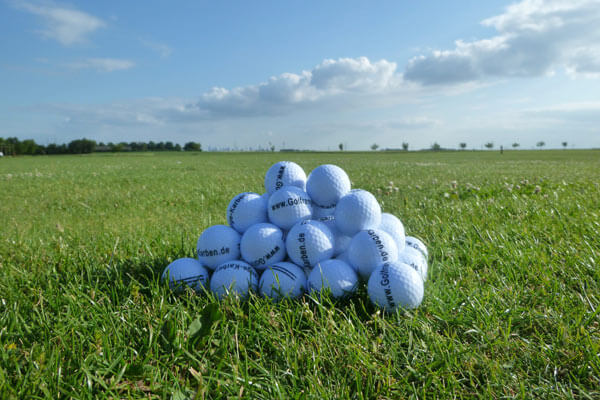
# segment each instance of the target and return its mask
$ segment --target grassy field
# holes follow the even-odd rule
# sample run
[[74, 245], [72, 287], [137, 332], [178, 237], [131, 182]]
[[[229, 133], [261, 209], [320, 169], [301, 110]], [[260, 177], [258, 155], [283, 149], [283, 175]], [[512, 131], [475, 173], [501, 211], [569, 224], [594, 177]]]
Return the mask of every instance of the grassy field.
[[[508, 151], [501, 155], [497, 152], [406, 153], [145, 154], [0, 158], [0, 399], [47, 398], [341, 398], [600, 398], [600, 151]], [[158, 281], [163, 268], [177, 257], [193, 256], [198, 235], [208, 226], [226, 222], [225, 209], [232, 196], [243, 191], [263, 192], [263, 175], [271, 164], [284, 158], [298, 162], [307, 172], [321, 163], [335, 163], [347, 171], [355, 187], [367, 189], [376, 195], [385, 210], [400, 217], [409, 233], [423, 238], [430, 248], [430, 273], [422, 306], [414, 311], [385, 316], [370, 304], [363, 288], [353, 300], [338, 303], [310, 298], [275, 305], [254, 296], [247, 302], [218, 301], [189, 293], [175, 295]]]

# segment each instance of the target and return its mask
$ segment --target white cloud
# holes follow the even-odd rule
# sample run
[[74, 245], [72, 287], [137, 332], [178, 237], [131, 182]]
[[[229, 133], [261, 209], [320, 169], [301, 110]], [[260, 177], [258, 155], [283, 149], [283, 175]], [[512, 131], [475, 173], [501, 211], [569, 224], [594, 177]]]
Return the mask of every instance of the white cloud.
[[144, 46], [148, 48], [156, 53], [162, 58], [166, 58], [170, 56], [172, 52], [172, 48], [167, 45], [163, 43], [149, 40], [141, 39], [140, 38], [140, 43]]
[[17, 7], [38, 16], [42, 18], [46, 26], [40, 32], [44, 37], [56, 40], [66, 46], [75, 44], [85, 42], [88, 36], [95, 31], [106, 26], [104, 21], [87, 13], [72, 8], [68, 8], [54, 5], [41, 5], [25, 2], [17, 2]]
[[69, 68], [78, 69], [94, 69], [100, 72], [110, 72], [129, 69], [134, 67], [135, 63], [132, 61], [123, 59], [105, 58], [89, 58], [84, 60], [66, 64]]
[[467, 42], [458, 40], [453, 50], [437, 50], [428, 55], [421, 55], [410, 60], [404, 74], [404, 79], [427, 85], [452, 84], [480, 80], [492, 77], [518, 77], [537, 76], [552, 73], [554, 69], [563, 68], [573, 76], [598, 77], [600, 72], [600, 0], [525, 0], [519, 3], [509, 6], [503, 14], [482, 21], [483, 25], [493, 27], [498, 31], [498, 35], [488, 39]]

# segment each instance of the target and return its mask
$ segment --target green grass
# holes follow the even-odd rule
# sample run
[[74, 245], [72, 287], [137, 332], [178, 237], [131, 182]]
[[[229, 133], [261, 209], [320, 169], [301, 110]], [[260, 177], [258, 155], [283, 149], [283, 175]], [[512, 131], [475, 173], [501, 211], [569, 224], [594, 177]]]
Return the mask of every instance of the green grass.
[[[600, 216], [600, 151], [507, 151], [502, 155], [496, 152], [416, 153], [154, 154], [0, 158], [0, 398], [211, 398], [232, 397], [261, 398], [600, 398]], [[284, 158], [298, 162], [307, 172], [321, 163], [333, 163], [345, 168], [355, 186], [374, 192], [386, 211], [399, 215], [409, 233], [422, 237], [430, 249], [430, 273], [422, 306], [414, 311], [385, 316], [370, 304], [363, 288], [353, 300], [337, 303], [309, 298], [274, 305], [257, 297], [240, 303], [230, 299], [220, 304], [208, 295], [174, 294], [158, 282], [163, 267], [176, 258], [194, 255], [196, 239], [207, 226], [226, 222], [225, 210], [230, 198], [241, 191], [263, 192], [263, 174], [272, 163]]]

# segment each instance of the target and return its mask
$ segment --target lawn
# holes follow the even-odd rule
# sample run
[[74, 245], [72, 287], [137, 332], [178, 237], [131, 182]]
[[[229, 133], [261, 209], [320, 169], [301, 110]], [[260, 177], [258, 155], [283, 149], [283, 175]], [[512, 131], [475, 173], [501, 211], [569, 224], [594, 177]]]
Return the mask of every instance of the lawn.
[[[382, 153], [154, 153], [0, 158], [0, 398], [263, 398], [540, 398], [600, 398], [600, 151], [546, 151]], [[220, 303], [209, 295], [175, 294], [158, 281], [163, 268], [177, 257], [194, 256], [197, 237], [211, 224], [226, 224], [225, 211], [230, 198], [242, 191], [264, 192], [263, 177], [270, 164], [285, 159], [297, 162], [308, 172], [319, 164], [332, 163], [346, 169], [354, 187], [369, 190], [378, 198], [384, 210], [400, 217], [408, 233], [422, 238], [430, 249], [430, 266], [423, 304], [415, 311], [386, 315], [370, 304], [364, 288], [351, 300], [337, 302], [309, 297], [275, 304], [255, 296], [242, 303], [230, 298]]]

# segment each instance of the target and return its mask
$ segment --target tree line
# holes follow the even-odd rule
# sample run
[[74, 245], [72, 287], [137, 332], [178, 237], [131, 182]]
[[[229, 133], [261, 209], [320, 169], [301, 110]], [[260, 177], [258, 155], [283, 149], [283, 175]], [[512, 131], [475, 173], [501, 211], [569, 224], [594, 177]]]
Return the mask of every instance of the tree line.
[[111, 142], [105, 143], [83, 138], [60, 144], [52, 143], [45, 146], [37, 143], [32, 139], [20, 140], [15, 137], [4, 138], [0, 137], [0, 152], [6, 155], [23, 155], [84, 154], [96, 152], [139, 152], [150, 151], [154, 152], [159, 151], [202, 151], [201, 144], [196, 142], [186, 142], [183, 147], [180, 144], [169, 141], [165, 142], [123, 142], [115, 143]]

